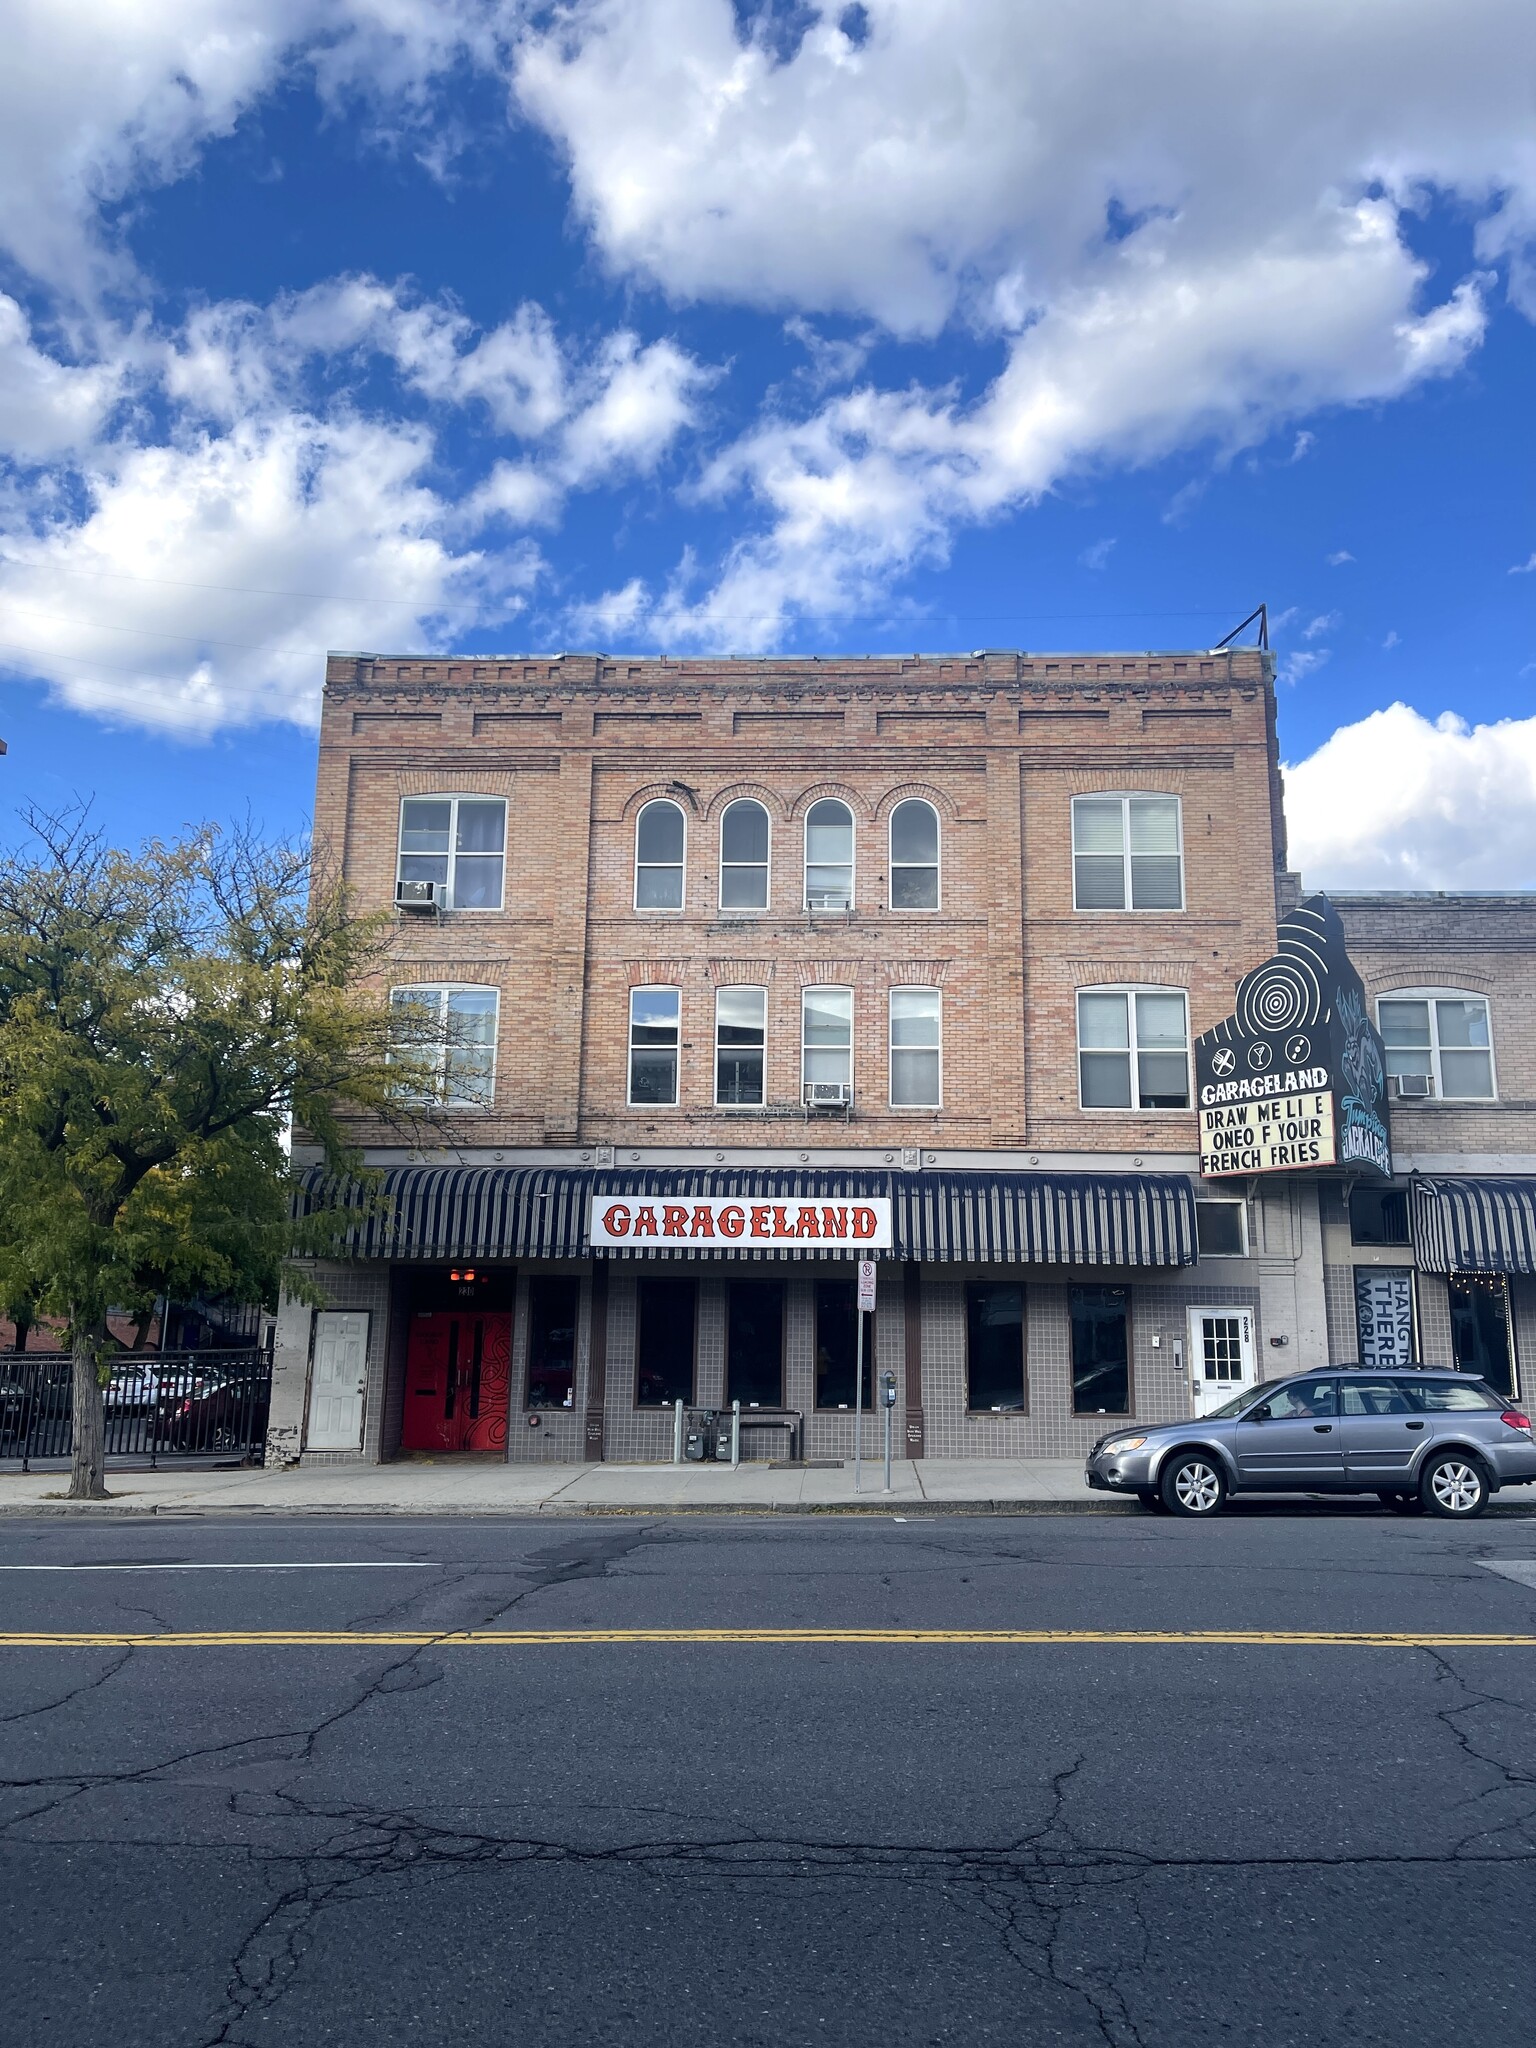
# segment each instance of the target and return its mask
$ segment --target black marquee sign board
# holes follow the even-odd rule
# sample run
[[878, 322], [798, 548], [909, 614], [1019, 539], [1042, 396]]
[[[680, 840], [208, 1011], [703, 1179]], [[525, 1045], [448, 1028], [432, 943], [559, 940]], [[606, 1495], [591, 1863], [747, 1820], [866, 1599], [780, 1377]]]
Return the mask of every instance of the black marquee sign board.
[[1208, 1178], [1341, 1166], [1392, 1175], [1383, 1043], [1371, 1018], [1362, 983], [1346, 953], [1341, 920], [1325, 895], [1302, 902], [1278, 927], [1278, 953], [1241, 979], [1234, 1014], [1194, 1041], [1202, 1175]]

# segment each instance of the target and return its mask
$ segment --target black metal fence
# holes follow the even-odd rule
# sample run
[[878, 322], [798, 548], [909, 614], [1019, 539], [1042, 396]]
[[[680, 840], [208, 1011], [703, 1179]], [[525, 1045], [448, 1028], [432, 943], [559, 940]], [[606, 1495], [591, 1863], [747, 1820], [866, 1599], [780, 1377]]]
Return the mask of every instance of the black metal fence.
[[[264, 1350], [244, 1349], [131, 1355], [114, 1360], [104, 1398], [106, 1456], [158, 1464], [162, 1458], [260, 1456], [265, 1437], [271, 1393], [271, 1358]], [[69, 1458], [73, 1449], [72, 1361], [66, 1355], [36, 1353], [0, 1353], [0, 1460], [20, 1460], [24, 1470], [33, 1462]]]

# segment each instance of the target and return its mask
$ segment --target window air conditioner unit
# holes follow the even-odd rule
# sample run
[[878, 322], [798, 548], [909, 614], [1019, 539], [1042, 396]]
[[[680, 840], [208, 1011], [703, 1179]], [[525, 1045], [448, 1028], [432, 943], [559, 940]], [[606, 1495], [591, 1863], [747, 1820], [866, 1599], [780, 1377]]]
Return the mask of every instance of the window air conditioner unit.
[[820, 1082], [808, 1083], [805, 1090], [805, 1104], [807, 1108], [816, 1109], [846, 1108], [851, 1106], [852, 1090], [848, 1084]]
[[851, 909], [851, 898], [847, 891], [813, 891], [808, 894], [808, 908], [812, 910], [846, 912]]
[[441, 884], [434, 881], [412, 880], [397, 880], [394, 899], [397, 907], [403, 909], [431, 911], [441, 908], [445, 892]]
[[1391, 1078], [1391, 1088], [1396, 1097], [1403, 1100], [1426, 1100], [1434, 1095], [1433, 1077], [1429, 1074], [1405, 1074]]

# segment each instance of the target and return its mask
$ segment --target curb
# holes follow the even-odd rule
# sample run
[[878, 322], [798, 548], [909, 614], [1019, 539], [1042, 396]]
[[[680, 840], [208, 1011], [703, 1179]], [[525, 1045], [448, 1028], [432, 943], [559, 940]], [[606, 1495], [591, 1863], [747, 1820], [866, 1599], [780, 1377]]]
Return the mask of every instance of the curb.
[[[157, 1516], [168, 1520], [226, 1518], [301, 1520], [312, 1517], [359, 1520], [477, 1520], [642, 1519], [651, 1521], [688, 1518], [774, 1519], [786, 1517], [924, 1520], [950, 1517], [1005, 1518], [1054, 1515], [1140, 1517], [1143, 1512], [1135, 1502], [1118, 1500], [1052, 1501], [1047, 1499], [820, 1503], [582, 1504], [556, 1501], [527, 1507], [443, 1506], [339, 1506], [323, 1504], [167, 1505], [110, 1499], [99, 1503], [50, 1501], [0, 1506], [0, 1519], [130, 1519]], [[1364, 1515], [1381, 1513], [1376, 1503], [1360, 1499], [1326, 1500], [1317, 1498], [1264, 1501], [1265, 1519], [1278, 1519], [1277, 1509], [1291, 1516], [1333, 1514], [1346, 1505]], [[1489, 1516], [1536, 1518], [1536, 1504], [1493, 1502], [1485, 1512]], [[1242, 1511], [1259, 1507], [1260, 1502], [1244, 1502], [1222, 1519], [1258, 1519]]]

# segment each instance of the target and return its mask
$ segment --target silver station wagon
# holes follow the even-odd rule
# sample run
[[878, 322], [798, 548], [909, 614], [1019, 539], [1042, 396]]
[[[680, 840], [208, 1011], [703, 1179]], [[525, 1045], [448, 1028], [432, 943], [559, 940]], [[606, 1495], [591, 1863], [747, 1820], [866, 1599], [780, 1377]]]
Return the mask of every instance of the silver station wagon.
[[1096, 1442], [1087, 1459], [1086, 1479], [1091, 1488], [1134, 1495], [1150, 1510], [1196, 1517], [1215, 1515], [1232, 1493], [1374, 1493], [1390, 1508], [1466, 1519], [1480, 1514], [1500, 1487], [1536, 1483], [1536, 1446], [1527, 1414], [1480, 1379], [1450, 1371], [1334, 1367], [1253, 1386], [1209, 1414], [1195, 1420], [1119, 1429]]

